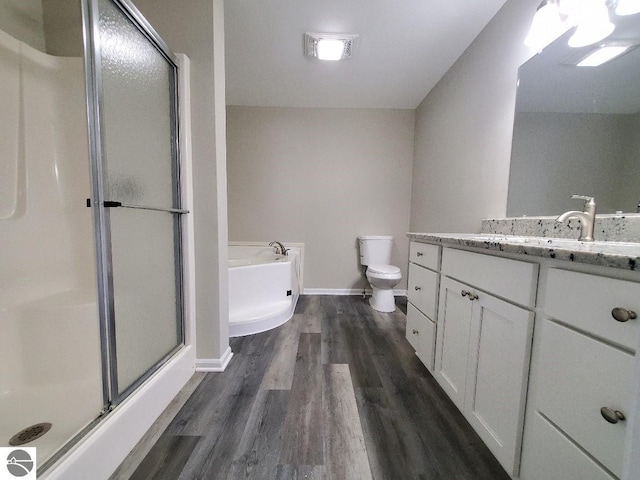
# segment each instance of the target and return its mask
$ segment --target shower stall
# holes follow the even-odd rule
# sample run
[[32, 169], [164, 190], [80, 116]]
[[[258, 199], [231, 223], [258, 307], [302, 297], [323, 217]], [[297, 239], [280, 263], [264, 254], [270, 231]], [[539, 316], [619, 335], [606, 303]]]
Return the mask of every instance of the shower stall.
[[185, 211], [181, 205], [177, 93], [178, 63], [163, 41], [128, 0], [0, 0], [0, 163], [0, 447], [36, 447], [39, 473], [56, 462], [67, 450], [108, 417], [115, 408], [184, 347], [182, 232]]

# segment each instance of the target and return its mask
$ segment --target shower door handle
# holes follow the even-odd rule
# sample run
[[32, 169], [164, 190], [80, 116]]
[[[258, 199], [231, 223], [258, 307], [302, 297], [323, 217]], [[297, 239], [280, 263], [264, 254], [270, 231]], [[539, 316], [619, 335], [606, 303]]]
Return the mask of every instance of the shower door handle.
[[190, 213], [189, 210], [182, 209], [164, 208], [140, 205], [129, 204], [116, 201], [104, 201], [102, 205], [106, 208], [118, 208], [116, 207], [135, 209], [147, 210], [165, 212], [177, 214], [186, 214]]

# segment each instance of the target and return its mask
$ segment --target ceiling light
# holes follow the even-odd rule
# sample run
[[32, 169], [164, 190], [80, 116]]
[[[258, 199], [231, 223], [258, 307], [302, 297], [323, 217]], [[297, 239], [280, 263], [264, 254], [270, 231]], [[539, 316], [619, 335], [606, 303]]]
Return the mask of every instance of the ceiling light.
[[[580, 47], [590, 45], [602, 40], [611, 34], [616, 26], [610, 21], [607, 0], [543, 0], [540, 4], [533, 19], [529, 33], [523, 43], [540, 51], [569, 29], [578, 26], [568, 42], [571, 47]], [[626, 0], [636, 2], [640, 3], [640, 0]]]
[[579, 61], [576, 65], [579, 66], [593, 67], [598, 66], [610, 61], [632, 49], [636, 45], [628, 44], [613, 44], [609, 45], [602, 45], [591, 51]]
[[555, 0], [543, 0], [540, 4], [535, 14], [528, 34], [524, 41], [525, 45], [540, 51], [561, 35], [567, 28], [561, 18], [559, 7]]
[[615, 10], [615, 14], [621, 16], [630, 15], [640, 13], [640, 0], [618, 0]]
[[611, 34], [615, 30], [615, 25], [610, 22], [608, 9], [605, 0], [584, 0], [578, 4], [577, 11], [571, 15], [574, 17], [577, 28], [573, 35], [569, 38], [568, 43], [570, 47], [580, 47], [587, 46], [602, 40]]
[[317, 43], [317, 58], [323, 60], [341, 60], [344, 52], [345, 43], [343, 40], [327, 39], [320, 39]]
[[317, 58], [321, 60], [341, 60], [350, 58], [353, 52], [357, 35], [347, 34], [305, 33], [305, 55]]

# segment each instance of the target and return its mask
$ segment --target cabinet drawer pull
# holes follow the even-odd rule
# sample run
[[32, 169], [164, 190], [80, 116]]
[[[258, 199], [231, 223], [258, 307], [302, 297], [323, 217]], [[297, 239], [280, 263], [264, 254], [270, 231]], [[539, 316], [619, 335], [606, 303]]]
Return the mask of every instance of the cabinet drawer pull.
[[416, 253], [417, 257], [419, 257], [423, 256], [423, 252], [418, 252]]
[[613, 317], [617, 321], [622, 322], [626, 322], [631, 319], [637, 319], [637, 314], [633, 311], [629, 310], [619, 307], [617, 307], [612, 309], [611, 313]]
[[479, 298], [478, 295], [475, 294], [471, 292], [464, 290], [462, 290], [461, 293], [462, 296], [468, 296], [471, 301], [477, 300]]
[[419, 333], [419, 331], [415, 329], [413, 329], [413, 333], [414, 335], [418, 335]]
[[415, 286], [415, 291], [420, 291], [421, 289], [421, 287], [419, 286]]
[[616, 424], [620, 421], [625, 421], [625, 416], [621, 411], [611, 409], [607, 407], [602, 407], [600, 410], [602, 417], [608, 422], [612, 424]]

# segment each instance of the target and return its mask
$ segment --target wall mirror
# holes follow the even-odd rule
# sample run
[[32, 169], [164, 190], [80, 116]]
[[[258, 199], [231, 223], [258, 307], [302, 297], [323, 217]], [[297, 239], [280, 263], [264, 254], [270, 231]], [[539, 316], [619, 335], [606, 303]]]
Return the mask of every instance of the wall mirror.
[[[571, 194], [590, 195], [596, 197], [597, 213], [635, 212], [640, 201], [640, 47], [631, 49], [617, 58], [597, 67], [577, 67], [576, 62], [595, 47], [572, 48], [567, 45], [572, 29], [520, 67], [516, 103], [507, 210], [507, 216], [538, 215], [557, 215], [568, 210], [581, 209], [581, 204], [576, 200], [569, 199]], [[612, 16], [616, 29], [612, 35], [600, 43], [629, 42], [640, 45], [640, 14], [622, 17]]]

